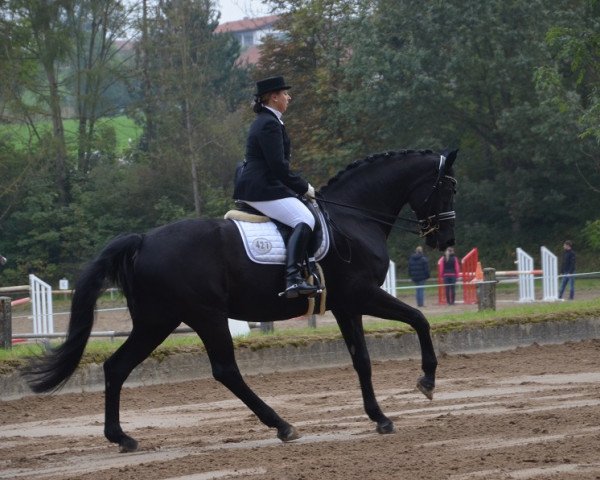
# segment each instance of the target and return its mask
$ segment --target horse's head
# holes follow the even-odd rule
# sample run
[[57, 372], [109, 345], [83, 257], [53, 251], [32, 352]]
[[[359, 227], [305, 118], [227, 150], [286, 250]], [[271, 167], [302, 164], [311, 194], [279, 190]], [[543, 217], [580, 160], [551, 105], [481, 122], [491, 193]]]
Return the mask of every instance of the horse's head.
[[455, 214], [453, 207], [453, 201], [456, 190], [456, 181], [453, 176], [453, 164], [456, 158], [458, 150], [454, 150], [446, 155], [440, 156], [439, 166], [436, 171], [433, 183], [423, 182], [420, 187], [415, 189], [412, 193], [409, 200], [411, 206], [417, 215], [420, 225], [421, 235], [429, 247], [444, 251], [447, 247], [455, 244], [454, 224]]

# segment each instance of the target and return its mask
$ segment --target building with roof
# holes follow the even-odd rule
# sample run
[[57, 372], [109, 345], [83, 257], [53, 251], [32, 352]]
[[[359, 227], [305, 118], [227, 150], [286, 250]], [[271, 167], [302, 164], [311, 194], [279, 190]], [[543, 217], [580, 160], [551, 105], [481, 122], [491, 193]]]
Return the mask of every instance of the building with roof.
[[264, 37], [268, 35], [273, 35], [277, 36], [281, 33], [273, 27], [279, 18], [278, 14], [255, 18], [245, 18], [241, 20], [227, 22], [219, 25], [215, 31], [217, 33], [231, 33], [239, 40], [241, 47], [241, 54], [238, 60], [239, 64], [256, 64], [260, 57], [259, 47], [262, 43]]

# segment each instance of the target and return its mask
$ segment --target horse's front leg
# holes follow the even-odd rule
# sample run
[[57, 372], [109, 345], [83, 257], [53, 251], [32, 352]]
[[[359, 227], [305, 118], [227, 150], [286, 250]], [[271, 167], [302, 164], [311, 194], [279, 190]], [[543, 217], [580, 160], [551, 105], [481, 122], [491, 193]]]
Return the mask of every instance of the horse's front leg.
[[408, 324], [416, 331], [420, 343], [422, 359], [422, 368], [425, 375], [418, 379], [417, 387], [428, 399], [432, 400], [435, 387], [435, 374], [438, 362], [435, 353], [430, 333], [430, 328], [429, 323], [423, 314], [418, 310], [402, 302], [378, 287], [373, 291], [365, 305], [363, 313], [367, 315], [378, 317], [383, 319], [398, 320]]
[[332, 310], [343, 336], [351, 356], [353, 365], [358, 375], [362, 393], [364, 406], [366, 413], [371, 420], [377, 423], [377, 432], [383, 434], [394, 432], [394, 425], [392, 421], [383, 414], [376, 399], [372, 383], [372, 372], [370, 359], [365, 341], [361, 315], [357, 314], [350, 314], [336, 310]]

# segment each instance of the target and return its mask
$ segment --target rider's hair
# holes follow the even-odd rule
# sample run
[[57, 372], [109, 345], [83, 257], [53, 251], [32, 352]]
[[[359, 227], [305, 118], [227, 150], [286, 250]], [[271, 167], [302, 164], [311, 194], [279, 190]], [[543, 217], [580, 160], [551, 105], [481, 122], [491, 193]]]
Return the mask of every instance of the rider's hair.
[[257, 114], [267, 102], [271, 94], [276, 93], [276, 91], [271, 91], [259, 96], [260, 95], [255, 95], [254, 97], [253, 110]]
[[253, 107], [252, 107], [254, 112], [257, 113], [260, 111], [263, 106], [263, 96], [261, 96], [255, 95], [254, 100]]

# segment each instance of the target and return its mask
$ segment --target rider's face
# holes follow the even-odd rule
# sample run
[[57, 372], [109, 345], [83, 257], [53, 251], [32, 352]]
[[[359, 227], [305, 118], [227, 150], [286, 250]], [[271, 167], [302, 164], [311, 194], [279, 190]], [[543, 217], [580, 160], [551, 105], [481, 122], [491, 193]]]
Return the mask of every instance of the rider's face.
[[271, 94], [271, 96], [269, 104], [283, 114], [287, 109], [288, 105], [291, 100], [291, 96], [289, 94], [287, 90], [281, 90]]

